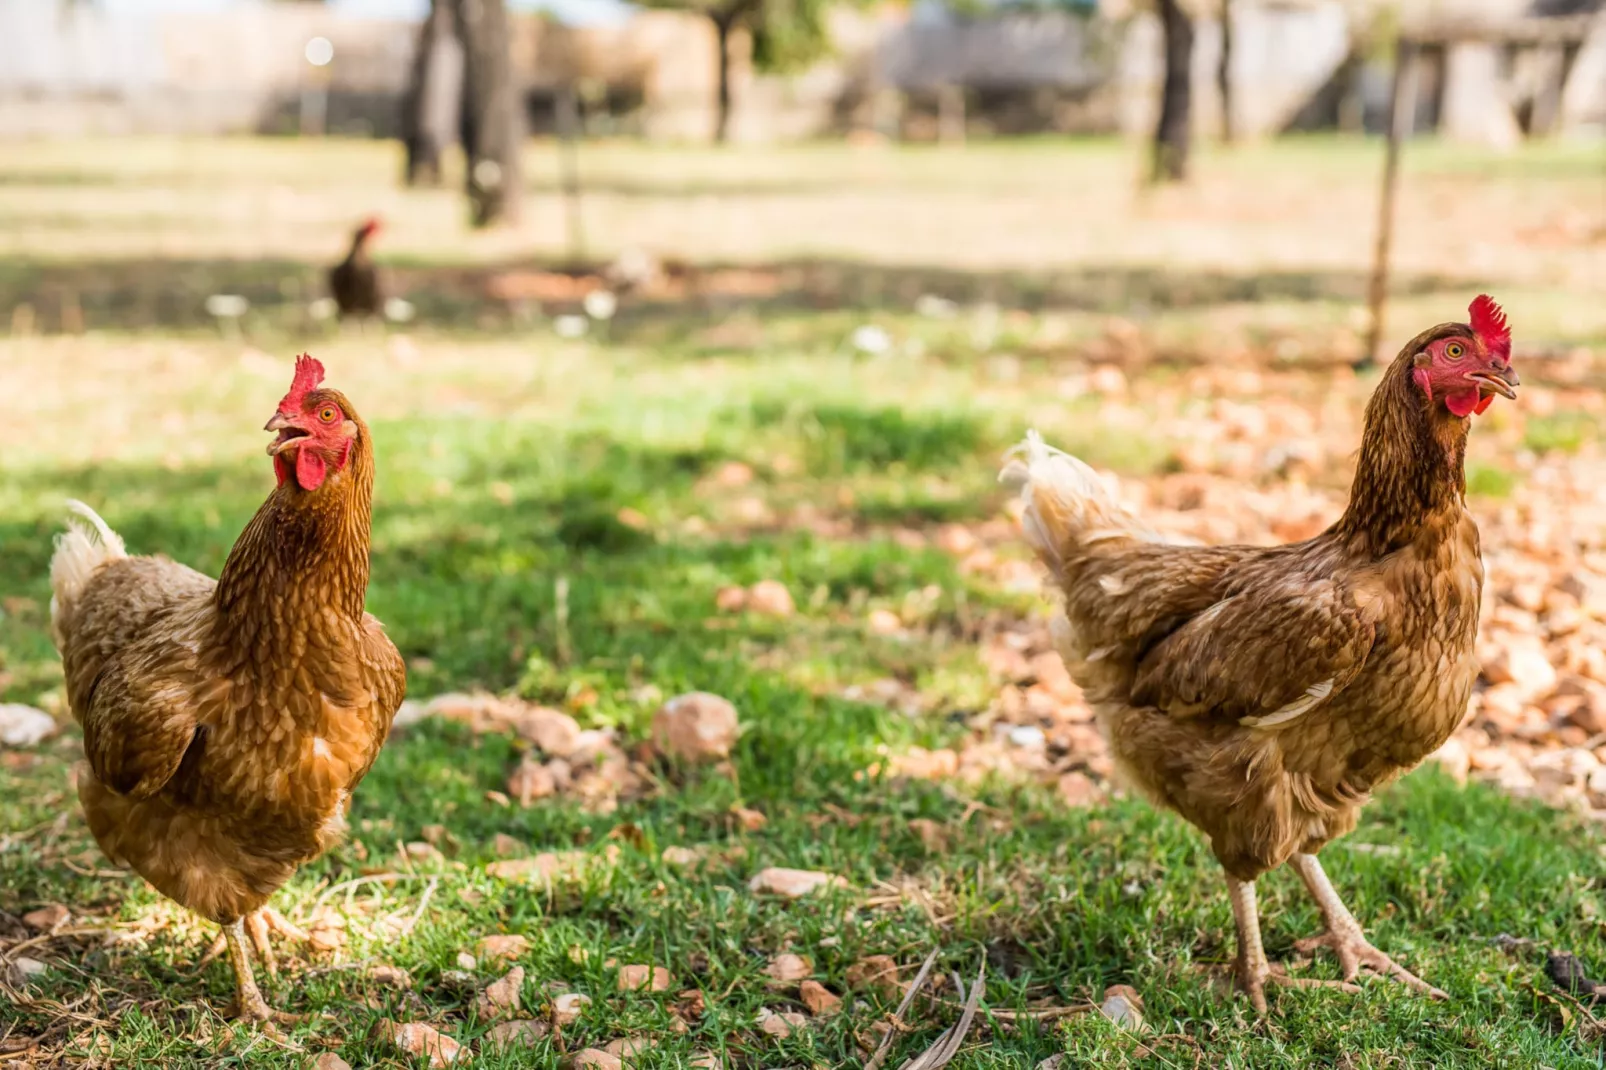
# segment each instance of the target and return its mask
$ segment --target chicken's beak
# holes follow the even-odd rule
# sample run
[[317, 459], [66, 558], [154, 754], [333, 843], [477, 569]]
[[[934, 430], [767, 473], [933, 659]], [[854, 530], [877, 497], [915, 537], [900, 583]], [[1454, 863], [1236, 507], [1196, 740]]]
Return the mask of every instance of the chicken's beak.
[[278, 438], [267, 446], [266, 451], [270, 456], [276, 455], [307, 436], [308, 432], [294, 424], [290, 417], [281, 412], [276, 412], [264, 426], [264, 431], [278, 431]]
[[1502, 366], [1494, 365], [1488, 369], [1469, 373], [1467, 377], [1477, 383], [1480, 391], [1486, 395], [1498, 394], [1508, 399], [1515, 399], [1517, 395], [1515, 389], [1520, 383], [1520, 377], [1514, 368], [1509, 365]]

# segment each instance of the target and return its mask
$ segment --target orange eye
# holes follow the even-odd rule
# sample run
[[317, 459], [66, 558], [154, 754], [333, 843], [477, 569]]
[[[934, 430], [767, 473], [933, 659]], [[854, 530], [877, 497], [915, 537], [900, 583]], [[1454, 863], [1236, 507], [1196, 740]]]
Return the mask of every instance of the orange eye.
[[1458, 342], [1451, 342], [1446, 346], [1444, 351], [1446, 356], [1452, 360], [1457, 360], [1464, 356], [1466, 351], [1464, 346]]
[[319, 419], [325, 423], [332, 423], [338, 417], [338, 412], [336, 408], [332, 406], [326, 406], [319, 412]]

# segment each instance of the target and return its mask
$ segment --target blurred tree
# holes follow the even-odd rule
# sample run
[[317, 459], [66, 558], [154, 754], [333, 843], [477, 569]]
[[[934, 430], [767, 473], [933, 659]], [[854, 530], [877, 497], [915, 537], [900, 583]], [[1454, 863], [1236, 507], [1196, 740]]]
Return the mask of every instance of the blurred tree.
[[1222, 112], [1222, 140], [1230, 144], [1236, 140], [1236, 131], [1233, 107], [1233, 86], [1231, 74], [1231, 63], [1234, 39], [1233, 28], [1233, 0], [1221, 0], [1220, 10], [1221, 44], [1217, 74], [1217, 80]]
[[421, 26], [408, 89], [403, 102], [402, 126], [406, 158], [405, 182], [409, 185], [438, 185], [441, 180], [441, 154], [455, 139], [454, 122], [462, 106], [461, 53], [455, 32], [455, 0], [432, 0], [429, 12]]
[[505, 0], [453, 0], [458, 34], [463, 43], [464, 77], [462, 137], [466, 160], [466, 185], [473, 225], [480, 228], [500, 222], [514, 222], [518, 219], [522, 190], [521, 150], [525, 126], [522, 96], [512, 63], [510, 45], [511, 35]]
[[731, 38], [738, 29], [748, 30], [753, 40], [752, 62], [756, 70], [775, 73], [788, 73], [800, 70], [831, 52], [831, 44], [825, 20], [828, 0], [644, 0], [646, 6], [701, 14], [712, 21], [716, 35], [717, 86], [715, 140], [722, 143], [728, 139], [731, 110]]
[[1163, 33], [1164, 71], [1159, 116], [1154, 140], [1152, 177], [1155, 182], [1183, 181], [1187, 176], [1191, 134], [1191, 85], [1194, 33], [1192, 17], [1179, 0], [1156, 0]]

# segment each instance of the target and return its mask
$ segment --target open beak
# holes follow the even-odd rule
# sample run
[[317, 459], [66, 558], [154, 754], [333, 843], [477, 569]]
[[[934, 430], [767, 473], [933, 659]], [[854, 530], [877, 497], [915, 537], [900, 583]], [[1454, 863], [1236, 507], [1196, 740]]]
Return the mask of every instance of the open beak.
[[276, 412], [264, 426], [264, 430], [279, 432], [275, 441], [267, 446], [266, 451], [270, 456], [275, 456], [308, 436], [308, 432], [292, 423], [291, 418], [280, 412]]
[[1468, 373], [1468, 378], [1476, 382], [1484, 395], [1498, 394], [1508, 399], [1515, 399], [1517, 395], [1515, 389], [1520, 383], [1520, 378], [1514, 368], [1509, 367], [1493, 367], [1487, 370]]

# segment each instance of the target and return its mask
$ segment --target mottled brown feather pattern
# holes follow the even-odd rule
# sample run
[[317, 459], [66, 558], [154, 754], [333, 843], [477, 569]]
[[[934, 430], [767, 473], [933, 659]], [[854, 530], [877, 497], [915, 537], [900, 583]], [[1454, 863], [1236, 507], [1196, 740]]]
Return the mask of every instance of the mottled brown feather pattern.
[[374, 762], [405, 691], [404, 663], [376, 620], [365, 613], [373, 462], [368, 430], [338, 391], [316, 391], [309, 405], [332, 399], [358, 429], [349, 463], [310, 493], [288, 480], [272, 493], [237, 541], [217, 582], [162, 557], [127, 557], [105, 563], [60, 616], [69, 704], [84, 728], [87, 763], [79, 769], [79, 791], [91, 829], [106, 854], [133, 867], [165, 895], [224, 924], [259, 908], [301, 863], [314, 859], [339, 837], [351, 793]]
[[1416, 765], [1449, 737], [1463, 716], [1478, 669], [1473, 653], [1483, 577], [1477, 529], [1464, 507], [1464, 455], [1468, 422], [1429, 402], [1411, 381], [1412, 358], [1431, 340], [1471, 328], [1447, 323], [1414, 339], [1387, 371], [1369, 404], [1359, 463], [1346, 513], [1330, 529], [1305, 542], [1273, 548], [1176, 546], [1082, 530], [1065, 519], [1077, 513], [1049, 500], [1036, 518], [1050, 528], [1045, 561], [1056, 568], [1065, 611], [1055, 630], [1066, 664], [1095, 705], [1122, 774], [1138, 788], [1205, 831], [1227, 872], [1245, 881], [1350, 831], [1371, 792]]

